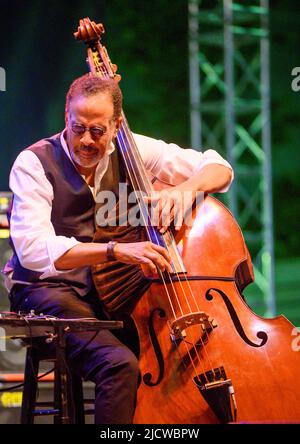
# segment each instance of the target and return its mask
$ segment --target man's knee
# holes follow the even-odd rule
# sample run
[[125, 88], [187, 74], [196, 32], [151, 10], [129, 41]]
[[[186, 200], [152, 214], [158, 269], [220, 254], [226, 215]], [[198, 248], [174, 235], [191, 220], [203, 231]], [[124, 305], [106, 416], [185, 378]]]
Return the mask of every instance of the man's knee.
[[121, 346], [123, 347], [116, 347], [111, 357], [110, 364], [111, 362], [111, 368], [116, 370], [118, 369], [132, 375], [137, 375], [139, 366], [137, 357], [134, 354], [131, 350], [126, 347]]
[[139, 369], [139, 363], [137, 358], [134, 354], [130, 349], [124, 347], [124, 351], [123, 349], [120, 358], [120, 362], [121, 366], [122, 364], [126, 366], [131, 373], [137, 374]]
[[138, 379], [139, 371], [139, 364], [137, 358], [131, 350], [124, 346], [120, 347], [115, 347], [113, 351], [103, 359], [99, 359], [95, 367], [95, 379], [101, 381], [105, 374], [106, 374], [113, 378], [114, 376], [118, 377], [122, 376], [123, 380], [128, 380], [135, 381]]

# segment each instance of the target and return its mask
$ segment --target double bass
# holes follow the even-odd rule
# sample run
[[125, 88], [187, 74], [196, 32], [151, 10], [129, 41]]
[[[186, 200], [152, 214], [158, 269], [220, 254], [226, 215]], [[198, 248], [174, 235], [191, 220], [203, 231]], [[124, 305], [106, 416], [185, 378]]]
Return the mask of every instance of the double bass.
[[[112, 317], [126, 320], [135, 342], [134, 350], [139, 359], [141, 376], [134, 419], [134, 423], [209, 424], [239, 422], [300, 422], [300, 352], [293, 346], [295, 327], [282, 315], [268, 320], [254, 313], [243, 298], [242, 290], [254, 280], [251, 259], [240, 228], [228, 209], [215, 198], [206, 194], [192, 211], [192, 225], [184, 225], [175, 235], [171, 228], [162, 236], [152, 224], [144, 199], [137, 199], [141, 215], [145, 223], [143, 228], [129, 227], [97, 228], [94, 241], [105, 242], [112, 239], [122, 242], [147, 239], [166, 248], [171, 256], [173, 273], [158, 271], [158, 278], [150, 280], [144, 276], [140, 266], [110, 262], [93, 267], [93, 277], [100, 299]], [[155, 187], [142, 161], [126, 119], [123, 112], [123, 122], [116, 139], [119, 160], [126, 172], [126, 179], [137, 196], [141, 192], [149, 195]], [[116, 65], [112, 64], [105, 47], [100, 42], [105, 27], [86, 18], [81, 20], [74, 38], [86, 42], [88, 50], [88, 63], [91, 73], [105, 78], [109, 77], [119, 81]]]

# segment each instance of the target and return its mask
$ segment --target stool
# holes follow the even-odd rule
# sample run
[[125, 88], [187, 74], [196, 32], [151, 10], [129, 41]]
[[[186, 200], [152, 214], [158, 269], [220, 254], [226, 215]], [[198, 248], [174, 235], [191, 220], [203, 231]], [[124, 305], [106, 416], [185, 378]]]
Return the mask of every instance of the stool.
[[[45, 346], [41, 348], [31, 344], [27, 349], [26, 356], [24, 376], [24, 385], [21, 412], [21, 424], [34, 424], [34, 416], [54, 415], [54, 424], [61, 424], [67, 423], [76, 424], [85, 424], [85, 413], [93, 413], [93, 410], [85, 411], [84, 406], [82, 379], [68, 368], [66, 365], [62, 366], [58, 365], [58, 359], [66, 359], [60, 355], [59, 357], [50, 353]], [[54, 396], [52, 402], [36, 402], [37, 395], [39, 366], [41, 361], [48, 361], [54, 363]], [[36, 410], [37, 406], [52, 406], [52, 409], [48, 409]]]

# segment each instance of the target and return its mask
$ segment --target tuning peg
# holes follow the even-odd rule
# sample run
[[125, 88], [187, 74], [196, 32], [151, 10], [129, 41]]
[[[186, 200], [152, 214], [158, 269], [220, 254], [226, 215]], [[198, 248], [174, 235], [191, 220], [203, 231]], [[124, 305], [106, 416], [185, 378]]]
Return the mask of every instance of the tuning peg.
[[73, 34], [76, 40], [83, 40], [86, 42], [95, 40], [100, 39], [100, 36], [105, 33], [105, 30], [103, 24], [101, 23], [96, 24], [93, 20], [92, 22], [88, 17], [80, 20], [78, 30]]
[[[104, 34], [105, 32], [104, 25], [101, 23], [97, 23], [99, 24], [96, 24], [97, 29], [102, 33], [100, 34]], [[92, 23], [94, 23], [93, 21]]]

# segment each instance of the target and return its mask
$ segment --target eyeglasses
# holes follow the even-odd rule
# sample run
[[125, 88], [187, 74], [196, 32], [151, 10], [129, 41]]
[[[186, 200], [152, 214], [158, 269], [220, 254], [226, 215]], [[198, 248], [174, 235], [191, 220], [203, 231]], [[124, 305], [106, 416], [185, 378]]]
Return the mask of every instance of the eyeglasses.
[[99, 127], [93, 127], [89, 128], [77, 123], [73, 123], [72, 125], [71, 123], [71, 128], [74, 134], [78, 135], [79, 136], [83, 136], [86, 131], [89, 131], [93, 139], [96, 140], [100, 139], [106, 132], [106, 129]]

